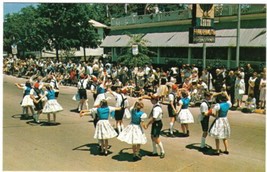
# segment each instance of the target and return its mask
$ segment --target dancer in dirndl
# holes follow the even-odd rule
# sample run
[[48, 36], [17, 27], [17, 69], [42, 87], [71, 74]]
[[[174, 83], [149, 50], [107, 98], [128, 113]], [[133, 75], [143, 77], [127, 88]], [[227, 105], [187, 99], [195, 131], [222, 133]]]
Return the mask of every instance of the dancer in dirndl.
[[147, 139], [143, 130], [142, 127], [144, 119], [147, 118], [147, 114], [140, 110], [144, 107], [144, 104], [142, 102], [138, 101], [136, 102], [135, 102], [134, 106], [130, 108], [130, 112], [131, 116], [128, 117], [131, 118], [131, 123], [125, 128], [122, 131], [119, 135], [118, 138], [119, 140], [127, 143], [132, 145], [133, 155], [133, 159], [134, 161], [139, 160], [141, 160], [141, 155], [139, 151], [140, 151], [141, 144], [145, 144], [147, 141]]
[[28, 119], [29, 117], [28, 109], [30, 109], [32, 113], [32, 117], [34, 115], [34, 111], [33, 109], [34, 105], [33, 101], [30, 96], [30, 92], [32, 88], [31, 83], [28, 81], [27, 80], [24, 86], [20, 85], [22, 84], [15, 83], [15, 84], [19, 89], [24, 90], [24, 93], [23, 98], [21, 104], [21, 105], [23, 109], [23, 113], [25, 109], [25, 118]]
[[230, 99], [226, 91], [223, 92], [222, 91], [218, 98], [219, 103], [217, 103], [214, 107], [214, 109], [216, 112], [217, 117], [216, 118], [211, 126], [209, 131], [209, 135], [215, 138], [216, 148], [216, 152], [213, 154], [218, 155], [220, 155], [221, 151], [220, 150], [220, 141], [222, 138], [225, 149], [225, 150], [223, 153], [225, 154], [229, 154], [228, 147], [228, 140], [227, 140], [230, 136], [230, 125], [227, 118], [227, 114], [229, 110], [232, 105], [230, 101]]
[[188, 108], [189, 107], [190, 99], [189, 92], [184, 89], [182, 89], [180, 95], [181, 93], [182, 98], [180, 99], [178, 108], [177, 112], [179, 112], [177, 117], [177, 121], [181, 124], [181, 126], [183, 133], [184, 136], [187, 137], [189, 136], [189, 129], [188, 124], [190, 123], [194, 123], [194, 119], [192, 114], [191, 113]]
[[107, 156], [108, 154], [108, 140], [117, 136], [117, 133], [110, 123], [108, 119], [110, 115], [110, 113], [116, 110], [120, 110], [121, 108], [109, 107], [106, 99], [102, 99], [100, 103], [100, 107], [96, 108], [93, 108], [88, 111], [89, 110], [83, 110], [80, 112], [80, 116], [89, 115], [87, 114], [97, 115], [99, 120], [96, 125], [95, 133], [94, 134], [94, 138], [100, 140], [101, 147], [101, 151], [100, 154], [103, 155]]
[[[52, 124], [56, 124], [56, 113], [61, 112], [59, 111], [63, 111], [63, 110], [62, 106], [58, 103], [55, 96], [55, 92], [52, 88], [51, 85], [47, 85], [49, 84], [45, 85], [46, 90], [44, 94], [44, 96], [42, 96], [39, 100], [40, 102], [45, 95], [47, 97], [47, 101], [44, 106], [43, 109], [42, 113], [45, 114], [47, 114], [48, 119], [48, 123], [49, 125]], [[51, 124], [50, 115], [51, 114], [53, 114], [53, 121]]]

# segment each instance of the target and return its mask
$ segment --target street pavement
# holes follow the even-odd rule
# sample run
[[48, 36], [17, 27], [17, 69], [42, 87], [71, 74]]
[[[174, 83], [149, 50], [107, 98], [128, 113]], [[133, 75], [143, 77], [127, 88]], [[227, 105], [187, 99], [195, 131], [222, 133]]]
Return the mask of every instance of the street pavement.
[[[94, 132], [94, 128], [91, 117], [87, 116], [81, 117], [73, 110], [77, 108], [77, 103], [71, 99], [78, 89], [67, 86], [61, 86], [58, 101], [65, 110], [57, 114], [57, 121], [61, 124], [54, 126], [48, 126], [44, 124], [47, 120], [47, 115], [40, 115], [41, 124], [36, 124], [30, 120], [25, 120], [21, 118], [22, 109], [19, 104], [22, 99], [23, 92], [17, 88], [13, 83], [25, 83], [25, 79], [13, 77], [14, 76], [3, 75], [3, 163], [3, 171], [184, 171], [188, 172], [195, 171], [207, 172], [220, 171], [236, 172], [237, 171], [248, 172], [255, 171], [260, 172], [265, 171], [265, 141], [266, 135], [265, 130], [266, 122], [266, 118], [264, 114], [245, 114], [238, 111], [230, 111], [228, 117], [231, 128], [231, 137], [229, 140], [229, 155], [222, 154], [219, 156], [212, 155], [212, 149], [215, 149], [215, 142], [213, 138], [208, 137], [206, 143], [212, 148], [204, 153], [198, 150], [202, 132], [200, 124], [197, 120], [199, 112], [199, 107], [189, 108], [195, 118], [195, 123], [189, 125], [190, 131], [190, 137], [180, 137], [178, 133], [176, 138], [167, 137], [169, 122], [167, 107], [163, 105], [164, 114], [163, 123], [163, 129], [161, 138], [166, 154], [164, 159], [148, 156], [152, 149], [152, 144], [150, 138], [150, 126], [145, 132], [148, 140], [147, 144], [141, 146], [142, 160], [134, 162], [132, 159], [132, 153], [131, 146], [114, 138], [109, 140], [110, 150], [111, 153], [107, 156], [100, 156], [97, 147], [96, 141], [93, 137]], [[152, 106], [149, 100], [144, 100], [145, 106], [144, 110], [148, 115], [151, 110]], [[89, 106], [92, 107], [93, 102], [92, 95], [88, 90]], [[180, 125], [176, 122], [174, 128], [181, 132]], [[109, 101], [109, 105], [115, 105], [114, 98], [110, 95], [113, 99]], [[137, 99], [133, 98], [129, 99], [131, 105]], [[129, 123], [129, 119], [124, 119], [125, 126]], [[115, 125], [114, 119], [110, 119], [111, 124]], [[222, 141], [220, 146], [223, 151], [224, 149]]]

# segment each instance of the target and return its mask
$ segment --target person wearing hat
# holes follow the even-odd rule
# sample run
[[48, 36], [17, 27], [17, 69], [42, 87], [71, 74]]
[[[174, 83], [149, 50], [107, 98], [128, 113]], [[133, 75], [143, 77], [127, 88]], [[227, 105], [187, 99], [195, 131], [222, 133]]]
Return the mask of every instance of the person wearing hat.
[[170, 130], [170, 136], [173, 137], [174, 137], [173, 132], [173, 128], [175, 121], [176, 112], [177, 96], [177, 88], [178, 88], [176, 84], [173, 84], [172, 86], [172, 90], [170, 94], [168, 96], [169, 103], [168, 103], [167, 107], [170, 120], [170, 127], [169, 132]]
[[157, 144], [160, 149], [160, 158], [164, 158], [165, 157], [165, 153], [163, 145], [159, 137], [160, 135], [161, 130], [163, 126], [162, 119], [163, 115], [163, 111], [161, 106], [159, 103], [159, 98], [161, 98], [157, 95], [153, 95], [149, 96], [142, 96], [141, 99], [147, 98], [145, 99], [150, 99], [152, 104], [153, 104], [153, 107], [149, 116], [149, 121], [144, 127], [146, 130], [150, 124], [152, 124], [151, 131], [151, 137], [153, 149], [151, 156], [158, 156], [157, 149]]
[[117, 87], [116, 92], [114, 92], [110, 90], [109, 92], [115, 97], [116, 103], [115, 107], [121, 107], [121, 109], [120, 110], [116, 110], [115, 113], [116, 127], [118, 131], [119, 134], [124, 128], [123, 119], [123, 118], [125, 110], [129, 105], [129, 103], [125, 94], [127, 93], [127, 89], [125, 88], [118, 88]]
[[35, 109], [36, 112], [37, 110], [37, 113], [33, 115], [33, 118], [36, 123], [40, 123], [39, 118], [39, 117], [42, 112], [43, 107], [43, 103], [42, 101], [38, 101], [42, 96], [42, 90], [39, 88], [41, 88], [39, 82], [36, 82], [30, 92], [30, 96], [34, 103]]
[[121, 132], [117, 138], [118, 138], [118, 140], [125, 142], [131, 145], [132, 145], [133, 155], [133, 159], [134, 161], [141, 160], [140, 150], [141, 144], [146, 144], [147, 140], [147, 139], [143, 130], [142, 127], [144, 123], [144, 119], [147, 118], [147, 114], [140, 110], [144, 107], [144, 106], [143, 102], [139, 101], [136, 101], [132, 107], [130, 109], [130, 115], [126, 118], [131, 118], [131, 121], [129, 125]]
[[114, 129], [110, 123], [108, 119], [109, 119], [110, 114], [116, 110], [120, 110], [122, 108], [118, 107], [114, 107], [108, 106], [107, 100], [106, 99], [102, 99], [100, 102], [100, 106], [97, 108], [93, 108], [89, 110], [84, 110], [80, 111], [80, 117], [87, 115], [98, 116], [99, 121], [97, 122], [95, 132], [94, 134], [94, 138], [99, 140], [100, 142], [101, 148], [100, 155], [104, 155], [106, 156], [109, 154], [108, 149], [108, 140], [117, 136], [117, 132]]
[[228, 121], [227, 116], [229, 110], [232, 105], [230, 101], [230, 99], [226, 91], [224, 91], [217, 95], [218, 97], [218, 102], [214, 107], [216, 118], [212, 124], [209, 130], [209, 134], [210, 136], [215, 138], [216, 148], [216, 152], [213, 154], [218, 155], [220, 155], [221, 151], [220, 150], [220, 141], [222, 138], [225, 149], [225, 150], [223, 153], [225, 154], [229, 154], [228, 147], [228, 140], [227, 140], [230, 136], [230, 125]]

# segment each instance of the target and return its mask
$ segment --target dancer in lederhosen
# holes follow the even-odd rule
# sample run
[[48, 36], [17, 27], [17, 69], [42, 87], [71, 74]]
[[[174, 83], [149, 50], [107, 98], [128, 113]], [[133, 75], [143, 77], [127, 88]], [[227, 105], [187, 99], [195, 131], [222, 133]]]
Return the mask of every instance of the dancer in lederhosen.
[[222, 91], [218, 98], [219, 101], [220, 102], [215, 105], [214, 109], [216, 112], [216, 118], [211, 126], [209, 131], [209, 135], [215, 138], [216, 148], [215, 156], [216, 155], [220, 155], [221, 151], [220, 150], [220, 141], [222, 138], [225, 149], [226, 150], [221, 153], [228, 154], [229, 154], [228, 147], [228, 140], [227, 140], [230, 136], [230, 125], [228, 121], [227, 116], [228, 111], [232, 105], [230, 101], [230, 99], [226, 91], [223, 92]]
[[39, 102], [39, 98], [40, 100], [42, 96], [42, 90], [40, 88], [39, 82], [36, 82], [30, 92], [30, 96], [32, 99], [34, 103], [35, 109], [35, 110], [37, 113], [33, 115], [33, 118], [35, 122], [39, 124], [40, 123], [39, 118], [40, 114], [41, 115], [43, 107], [43, 102], [41, 99]]
[[211, 102], [210, 102], [212, 95], [210, 92], [204, 92], [204, 97], [205, 97], [200, 106], [200, 111], [201, 113], [199, 117], [201, 119], [199, 119], [201, 123], [202, 131], [203, 132], [202, 135], [201, 139], [200, 150], [203, 151], [207, 149], [206, 144], [206, 138], [208, 133], [209, 125], [209, 119], [210, 115], [214, 115], [212, 113]]
[[190, 101], [190, 97], [188, 91], [187, 91], [184, 89], [182, 89], [181, 92], [181, 97], [182, 97], [179, 102], [179, 105], [177, 109], [177, 113], [178, 111], [179, 113], [177, 117], [177, 121], [181, 124], [181, 126], [184, 136], [188, 137], [189, 135], [189, 129], [188, 124], [190, 123], [194, 123], [194, 119], [192, 114], [188, 109]]
[[116, 92], [114, 92], [110, 90], [109, 92], [114, 96], [116, 100], [116, 104], [115, 107], [121, 107], [121, 109], [120, 110], [116, 110], [115, 113], [116, 127], [118, 131], [119, 134], [124, 128], [123, 119], [123, 118], [125, 111], [125, 110], [129, 105], [127, 98], [125, 94], [127, 93], [127, 89], [125, 88], [119, 88], [119, 86], [116, 90]]
[[[44, 96], [41, 97], [39, 101], [41, 101], [41, 99], [45, 96], [47, 97], [47, 101], [44, 106], [43, 109], [42, 113], [45, 114], [47, 114], [48, 119], [48, 123], [49, 125], [51, 124], [55, 124], [56, 122], [56, 113], [61, 112], [59, 111], [63, 111], [63, 110], [62, 106], [58, 103], [55, 96], [55, 92], [52, 88], [51, 85], [47, 85], [49, 84], [45, 85], [46, 91], [44, 92]], [[50, 114], [53, 114], [53, 123], [51, 123], [50, 116]]]
[[80, 112], [83, 108], [84, 103], [85, 105], [87, 110], [89, 109], [87, 95], [87, 90], [86, 90], [88, 82], [89, 79], [88, 79], [87, 75], [82, 74], [81, 76], [80, 74], [80, 79], [77, 85], [78, 89], [78, 92], [80, 99], [78, 106], [78, 112]]
[[160, 158], [164, 158], [165, 157], [165, 153], [162, 142], [161, 141], [159, 137], [160, 135], [161, 130], [163, 126], [162, 120], [163, 114], [162, 108], [159, 102], [160, 97], [158, 95], [154, 95], [150, 96], [144, 96], [140, 98], [144, 99], [142, 98], [146, 98], [150, 99], [153, 106], [151, 113], [149, 116], [149, 121], [144, 127], [146, 130], [150, 124], [152, 124], [151, 131], [151, 137], [153, 149], [152, 155], [150, 156], [158, 156], [157, 149], [157, 145], [160, 149]]
[[89, 110], [83, 110], [80, 112], [80, 116], [88, 115], [92, 114], [93, 115], [97, 115], [99, 120], [96, 125], [95, 133], [94, 134], [94, 138], [100, 140], [101, 146], [101, 150], [100, 154], [103, 155], [107, 156], [108, 154], [108, 140], [117, 136], [117, 132], [115, 130], [111, 125], [108, 119], [110, 115], [110, 113], [116, 110], [120, 110], [120, 108], [117, 108], [108, 106], [107, 102], [104, 98], [102, 101], [101, 99], [100, 107], [96, 108], [93, 108]]
[[173, 84], [172, 87], [172, 92], [170, 93], [168, 97], [169, 101], [168, 108], [168, 112], [170, 120], [170, 130], [169, 128], [170, 133], [170, 137], [174, 137], [173, 131], [173, 127], [175, 122], [176, 112], [177, 96], [177, 88], [178, 88], [176, 84]]
[[141, 160], [140, 150], [141, 144], [145, 144], [147, 141], [147, 139], [144, 132], [142, 128], [144, 119], [147, 118], [147, 114], [140, 110], [144, 107], [144, 104], [142, 102], [138, 101], [136, 101], [133, 107], [130, 108], [130, 112], [131, 116], [128, 117], [131, 118], [131, 121], [129, 125], [124, 129], [122, 131], [119, 135], [118, 138], [119, 140], [127, 143], [132, 145], [133, 155], [133, 159], [134, 161], [139, 160]]

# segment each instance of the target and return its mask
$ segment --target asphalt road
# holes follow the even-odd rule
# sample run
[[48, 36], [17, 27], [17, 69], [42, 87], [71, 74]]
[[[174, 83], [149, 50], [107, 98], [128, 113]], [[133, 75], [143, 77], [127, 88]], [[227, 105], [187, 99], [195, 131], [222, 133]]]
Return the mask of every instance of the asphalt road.
[[[179, 137], [172, 138], [164, 136], [169, 126], [169, 120], [166, 106], [163, 106], [164, 114], [163, 125], [163, 133], [161, 137], [166, 154], [165, 158], [153, 157], [148, 156], [153, 147], [150, 138], [150, 128], [145, 131], [148, 140], [147, 144], [141, 146], [141, 152], [143, 156], [142, 161], [132, 162], [131, 146], [114, 138], [109, 140], [110, 150], [112, 153], [107, 156], [99, 156], [96, 145], [96, 141], [93, 137], [94, 129], [91, 118], [87, 116], [80, 118], [78, 113], [71, 111], [77, 107], [77, 103], [71, 99], [77, 88], [61, 86], [58, 101], [62, 106], [65, 109], [57, 115], [57, 121], [61, 124], [56, 126], [47, 126], [43, 124], [38, 125], [28, 120], [21, 119], [22, 110], [19, 104], [22, 98], [22, 91], [17, 88], [13, 83], [26, 83], [24, 79], [3, 75], [3, 170], [6, 171], [202, 171], [200, 172], [209, 171], [243, 171], [257, 171], [258, 172], [265, 171], [265, 136], [266, 116], [259, 114], [244, 114], [238, 111], [230, 111], [228, 117], [231, 127], [231, 137], [229, 140], [229, 155], [225, 155], [215, 156], [211, 155], [212, 151], [202, 152], [198, 151], [201, 134], [201, 126], [197, 121], [197, 117], [199, 113], [199, 108], [195, 107], [190, 109], [195, 119], [195, 123], [190, 125], [190, 137], [187, 138]], [[149, 113], [152, 106], [150, 102], [145, 100], [145, 105], [144, 112]], [[213, 138], [208, 137], [206, 143], [213, 148], [215, 148], [215, 142]], [[44, 123], [47, 119], [46, 115], [41, 115], [40, 121]], [[90, 108], [92, 106], [92, 95], [88, 92]], [[181, 130], [180, 125], [175, 122], [175, 128]], [[114, 99], [111, 99], [110, 106], [115, 104]], [[129, 122], [128, 119], [123, 120], [126, 126]], [[133, 103], [134, 99], [129, 97], [130, 102]], [[114, 120], [110, 119], [111, 124], [115, 124]], [[221, 142], [221, 147], [223, 150], [223, 145]]]

